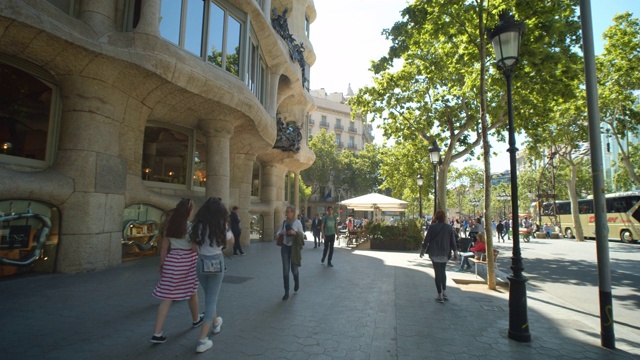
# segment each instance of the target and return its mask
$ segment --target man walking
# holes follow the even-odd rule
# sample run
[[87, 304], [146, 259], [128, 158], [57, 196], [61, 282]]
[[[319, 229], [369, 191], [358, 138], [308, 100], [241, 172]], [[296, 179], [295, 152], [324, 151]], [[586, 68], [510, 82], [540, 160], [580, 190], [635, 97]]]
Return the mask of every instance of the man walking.
[[318, 213], [316, 213], [311, 223], [311, 229], [314, 239], [314, 248], [316, 248], [320, 246], [321, 223], [321, 220]]
[[507, 236], [508, 240], [511, 240], [509, 232], [511, 227], [511, 220], [507, 219], [504, 223], [504, 231]]
[[330, 206], [326, 209], [328, 213], [324, 216], [322, 220], [321, 231], [322, 232], [321, 237], [324, 238], [324, 243], [323, 256], [320, 263], [324, 263], [328, 253], [327, 267], [333, 267], [332, 263], [332, 259], [333, 253], [336, 234], [338, 233], [338, 222], [337, 217], [334, 213], [334, 208]]

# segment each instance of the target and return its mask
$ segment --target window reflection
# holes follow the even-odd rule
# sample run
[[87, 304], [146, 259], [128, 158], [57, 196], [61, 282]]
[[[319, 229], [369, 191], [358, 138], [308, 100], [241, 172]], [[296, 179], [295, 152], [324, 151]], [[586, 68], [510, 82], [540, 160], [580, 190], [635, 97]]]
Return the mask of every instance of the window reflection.
[[186, 13], [187, 13], [185, 32], [185, 49], [201, 57], [201, 54], [203, 29], [204, 9], [204, 2], [201, 0], [192, 0], [187, 3]]
[[167, 40], [179, 46], [180, 32], [181, 8], [182, 6], [180, 1], [165, 1], [167, 0], [161, 2], [161, 10], [159, 26], [161, 36]]
[[222, 67], [223, 49], [223, 41], [224, 19], [224, 12], [220, 7], [213, 3], [211, 3], [209, 13], [209, 29], [208, 38], [207, 57], [207, 61], [219, 67]]
[[227, 36], [227, 45], [226, 70], [234, 75], [238, 76], [240, 72], [239, 66], [240, 62], [240, 47], [241, 25], [237, 20], [232, 17], [228, 17]]
[[198, 138], [196, 141], [196, 146], [194, 173], [193, 178], [194, 182], [194, 186], [205, 187], [206, 185], [206, 159], [207, 161], [206, 152], [206, 143]]
[[4, 63], [0, 62], [0, 106], [0, 154], [45, 161], [49, 140], [49, 130], [52, 113], [52, 100], [54, 93], [52, 86], [24, 71]]
[[156, 126], [147, 126], [145, 130], [143, 152], [142, 174], [143, 180], [185, 185], [187, 177], [187, 166], [188, 162], [191, 158], [188, 153], [189, 143], [189, 136], [185, 133], [172, 129]]

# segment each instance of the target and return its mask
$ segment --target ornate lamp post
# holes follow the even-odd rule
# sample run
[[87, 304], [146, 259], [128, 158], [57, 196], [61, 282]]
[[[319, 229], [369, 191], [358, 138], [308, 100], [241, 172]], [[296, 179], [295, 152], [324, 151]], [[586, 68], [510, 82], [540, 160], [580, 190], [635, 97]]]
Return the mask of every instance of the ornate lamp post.
[[[507, 87], [508, 121], [508, 138], [510, 158], [511, 184], [511, 193], [515, 195], [511, 198], [513, 222], [519, 220], [518, 207], [518, 190], [517, 177], [516, 146], [513, 115], [513, 108], [511, 78], [512, 72], [518, 60], [521, 36], [526, 26], [523, 22], [516, 22], [513, 16], [508, 12], [504, 12], [499, 15], [500, 23], [488, 33], [489, 39], [493, 46], [496, 56], [497, 68], [502, 71], [506, 79]], [[508, 335], [511, 339], [522, 342], [530, 342], [531, 338], [528, 324], [526, 294], [526, 283], [527, 279], [522, 273], [524, 269], [523, 266], [518, 232], [515, 228], [513, 232], [512, 274], [508, 276], [510, 284], [509, 295], [509, 326]]]
[[422, 199], [422, 186], [424, 182], [424, 178], [423, 178], [422, 174], [418, 174], [417, 179], [416, 179], [419, 190], [419, 216], [422, 221], [423, 218]]
[[434, 210], [433, 215], [434, 217], [437, 210], [437, 168], [440, 162], [440, 149], [435, 140], [434, 139], [432, 147], [429, 150], [430, 159], [434, 167]]
[[503, 206], [503, 219], [507, 218], [506, 217], [506, 202], [510, 200], [511, 200], [511, 196], [508, 194], [506, 192], [503, 188], [502, 191], [502, 192], [497, 195], [497, 199], [502, 202]]

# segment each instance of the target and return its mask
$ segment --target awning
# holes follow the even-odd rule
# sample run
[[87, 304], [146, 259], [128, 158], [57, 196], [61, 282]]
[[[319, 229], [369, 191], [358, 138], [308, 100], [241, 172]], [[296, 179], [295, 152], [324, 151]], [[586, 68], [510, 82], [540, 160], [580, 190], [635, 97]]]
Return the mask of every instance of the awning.
[[349, 199], [340, 202], [340, 205], [345, 206], [356, 211], [372, 211], [376, 210], [387, 211], [402, 211], [406, 210], [408, 206], [408, 202], [376, 193], [371, 193], [369, 194]]

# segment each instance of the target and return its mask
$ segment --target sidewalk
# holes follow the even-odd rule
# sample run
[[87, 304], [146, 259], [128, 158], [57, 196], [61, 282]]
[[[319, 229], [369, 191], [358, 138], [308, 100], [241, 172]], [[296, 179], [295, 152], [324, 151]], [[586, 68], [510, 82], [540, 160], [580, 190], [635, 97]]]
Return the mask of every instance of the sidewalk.
[[247, 255], [227, 260], [228, 267], [218, 304], [218, 312], [224, 319], [221, 333], [213, 336], [214, 347], [202, 355], [194, 352], [200, 329], [193, 329], [186, 302], [176, 302], [171, 309], [165, 327], [166, 343], [157, 345], [150, 343], [158, 302], [151, 294], [158, 278], [156, 257], [127, 262], [115, 268], [99, 272], [69, 275], [53, 274], [0, 281], [0, 359], [179, 359], [202, 358], [231, 359], [455, 359], [481, 358], [502, 359], [630, 359], [640, 357], [640, 345], [637, 339], [616, 331], [618, 350], [613, 351], [600, 347], [598, 314], [581, 314], [555, 299], [547, 299], [542, 292], [528, 291], [528, 313], [532, 342], [520, 343], [508, 339], [508, 291], [502, 288], [497, 291], [487, 290], [486, 285], [456, 284], [453, 279], [475, 278], [475, 274], [453, 272], [454, 264], [448, 267], [448, 293], [450, 300], [444, 304], [435, 303], [435, 286], [430, 262], [419, 258], [417, 253], [370, 251], [336, 248], [332, 269], [320, 264], [321, 249], [313, 249], [313, 242], [307, 241], [303, 254], [300, 291], [282, 302], [283, 289], [279, 248], [272, 243], [257, 243], [245, 248]]

